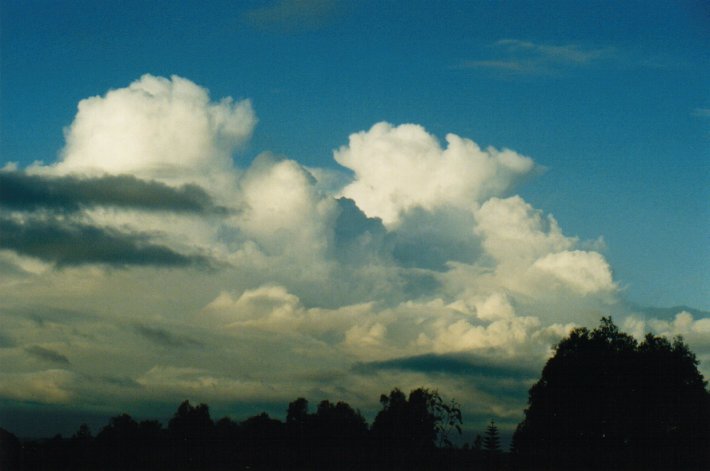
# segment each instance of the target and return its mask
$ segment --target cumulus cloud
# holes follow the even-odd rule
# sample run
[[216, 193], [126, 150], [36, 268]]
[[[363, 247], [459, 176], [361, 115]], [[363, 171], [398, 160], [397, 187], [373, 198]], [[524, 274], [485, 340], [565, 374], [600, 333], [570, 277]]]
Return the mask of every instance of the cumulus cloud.
[[266, 154], [257, 158], [240, 181], [246, 209], [235, 221], [244, 234], [256, 241], [269, 253], [277, 253], [288, 252], [312, 257], [323, 253], [332, 238], [331, 228], [335, 217], [336, 203], [332, 197], [325, 197], [316, 191], [313, 178], [303, 167], [291, 160], [278, 160]]
[[420, 126], [412, 124], [393, 126], [387, 123], [378, 123], [368, 131], [352, 134], [349, 138], [349, 144], [335, 152], [335, 161], [354, 172], [354, 181], [343, 189], [342, 194], [351, 199], [370, 217], [380, 217], [388, 228], [396, 225], [405, 213], [415, 208], [422, 208], [431, 211], [447, 205], [467, 208], [492, 196], [496, 196], [508, 191], [519, 178], [529, 173], [534, 167], [532, 160], [509, 150], [500, 150], [490, 147], [483, 151], [474, 141], [451, 134], [446, 135], [447, 148], [442, 149], [437, 139]]
[[[82, 101], [59, 162], [21, 170], [7, 167], [0, 176], [7, 185], [0, 193], [0, 277], [1, 319], [7, 340], [0, 349], [0, 361], [16, 368], [0, 395], [15, 398], [28, 391], [36, 397], [42, 383], [52, 392], [44, 401], [75, 398], [77, 377], [94, 394], [90, 400], [109, 403], [119, 396], [128, 405], [137, 388], [153, 401], [179, 396], [227, 403], [264, 398], [285, 401], [310, 393], [359, 401], [352, 390], [375, 399], [392, 387], [438, 386], [491, 403], [491, 407], [471, 406], [471, 413], [513, 417], [521, 412], [527, 384], [518, 369], [536, 371], [550, 353], [550, 347], [577, 324], [589, 325], [619, 307], [618, 290], [607, 260], [591, 245], [565, 234], [555, 218], [513, 194], [514, 186], [536, 169], [533, 160], [512, 150], [482, 149], [471, 139], [449, 134], [444, 145], [421, 126], [381, 123], [351, 135], [347, 144], [333, 152], [343, 170], [306, 168], [295, 161], [264, 152], [247, 165], [233, 164], [233, 153], [250, 135], [256, 120], [248, 102], [211, 101], [206, 90], [185, 79], [144, 76], [130, 86]], [[491, 380], [499, 373], [496, 384], [511, 393], [503, 400], [472, 381], [459, 381], [464, 375]], [[108, 366], [122, 385], [86, 379], [100, 377]], [[63, 373], [39, 371], [38, 361], [68, 369]], [[454, 382], [445, 373], [460, 371]], [[208, 265], [212, 270], [184, 270]]]
[[[173, 76], [169, 79], [146, 74], [127, 87], [109, 91], [106, 95], [88, 98], [81, 101], [73, 123], [65, 131], [66, 145], [62, 151], [60, 161], [52, 166], [52, 171], [61, 175], [72, 174], [95, 175], [109, 174], [116, 175], [129, 174], [139, 178], [159, 180], [170, 183], [203, 182], [208, 178], [215, 178], [220, 182], [219, 174], [232, 168], [232, 152], [250, 137], [256, 122], [256, 117], [248, 100], [235, 102], [230, 96], [216, 102], [211, 101], [207, 90], [184, 78]], [[36, 172], [48, 170], [36, 165], [32, 170]]]
[[614, 289], [610, 268], [605, 259], [599, 253], [576, 250], [549, 254], [539, 259], [532, 266], [548, 274], [584, 295], [601, 291], [606, 291]]
[[502, 199], [494, 197], [485, 202], [475, 213], [476, 217], [476, 232], [483, 238], [483, 245], [489, 255], [502, 264], [534, 260], [546, 254], [567, 249], [574, 245], [575, 241], [563, 235], [560, 228], [553, 216], [543, 217], [542, 211], [536, 210], [519, 196], [514, 196], [509, 198]]

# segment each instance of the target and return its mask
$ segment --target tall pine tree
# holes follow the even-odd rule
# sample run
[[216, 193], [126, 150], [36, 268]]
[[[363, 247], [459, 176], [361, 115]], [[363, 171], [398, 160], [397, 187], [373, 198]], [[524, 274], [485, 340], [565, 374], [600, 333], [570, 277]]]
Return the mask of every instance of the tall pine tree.
[[485, 452], [490, 453], [498, 453], [501, 451], [500, 444], [500, 438], [499, 434], [498, 429], [493, 420], [491, 420], [485, 432], [483, 439], [483, 448]]

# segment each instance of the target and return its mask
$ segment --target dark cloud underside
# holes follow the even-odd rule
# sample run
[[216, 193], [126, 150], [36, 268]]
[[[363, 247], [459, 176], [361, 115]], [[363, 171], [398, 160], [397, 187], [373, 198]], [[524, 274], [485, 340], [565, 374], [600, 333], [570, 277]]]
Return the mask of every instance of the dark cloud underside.
[[385, 370], [398, 370], [428, 373], [440, 373], [459, 376], [482, 376], [492, 378], [520, 378], [535, 377], [539, 372], [523, 368], [517, 368], [509, 366], [498, 366], [466, 357], [461, 357], [453, 355], [424, 354], [416, 356], [406, 357], [389, 360], [356, 364], [352, 369], [357, 372], [362, 373]]
[[209, 265], [205, 257], [183, 255], [164, 246], [150, 243], [147, 235], [137, 234], [126, 234], [118, 231], [80, 224], [74, 224], [57, 220], [27, 220], [23, 224], [7, 218], [0, 218], [0, 248], [10, 249], [20, 254], [37, 258], [54, 263], [58, 266], [72, 266], [95, 263], [116, 266], [141, 265], [172, 266]]
[[97, 178], [55, 177], [28, 175], [22, 172], [2, 171], [0, 175], [0, 206], [11, 210], [30, 211], [45, 209], [56, 211], [73, 212], [85, 207], [101, 206], [131, 208], [154, 211], [206, 213], [221, 212], [225, 210], [216, 206], [204, 190], [194, 185], [185, 185], [179, 188], [172, 188], [162, 183], [154, 181], [144, 181], [128, 175], [112, 176], [105, 176]]
[[166, 330], [159, 328], [142, 325], [136, 325], [135, 330], [137, 333], [152, 343], [162, 347], [173, 348], [198, 347], [203, 347], [202, 343], [196, 340], [186, 336], [178, 335], [172, 333]]
[[53, 350], [38, 346], [25, 347], [25, 351], [32, 356], [41, 360], [57, 364], [68, 365], [71, 363], [66, 356], [60, 353]]

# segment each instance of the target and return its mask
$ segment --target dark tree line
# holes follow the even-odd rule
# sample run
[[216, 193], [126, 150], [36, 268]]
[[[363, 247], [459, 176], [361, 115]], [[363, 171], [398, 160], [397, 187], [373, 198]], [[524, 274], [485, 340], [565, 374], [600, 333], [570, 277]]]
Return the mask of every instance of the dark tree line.
[[549, 470], [703, 470], [710, 469], [710, 393], [693, 354], [679, 337], [672, 341], [648, 334], [641, 343], [620, 331], [608, 317], [595, 329], [578, 328], [560, 342], [545, 366], [539, 381], [531, 387], [524, 419], [517, 427], [509, 453], [502, 450], [499, 432], [493, 420], [471, 445], [454, 446], [455, 436], [461, 433], [462, 417], [457, 402], [446, 402], [437, 392], [419, 388], [406, 395], [398, 389], [380, 397], [381, 409], [370, 426], [360, 412], [345, 402], [321, 401], [312, 412], [306, 399], [301, 397], [288, 404], [285, 422], [263, 413], [238, 422], [226, 417], [214, 421], [206, 404], [181, 403], [165, 428], [158, 420], [135, 421], [128, 413], [115, 416], [94, 436], [85, 424], [71, 437], [21, 442], [9, 432], [0, 428], [0, 469], [44, 470], [81, 469], [199, 469], [442, 470], [544, 469]]
[[307, 399], [299, 398], [288, 405], [285, 422], [262, 413], [239, 422], [226, 417], [214, 421], [206, 404], [192, 405], [188, 400], [181, 403], [165, 428], [156, 420], [137, 421], [127, 414], [116, 415], [94, 436], [84, 423], [71, 438], [55, 437], [51, 439], [21, 443], [9, 433], [0, 429], [0, 438], [3, 442], [0, 469], [102, 469], [171, 469], [353, 469], [380, 469], [395, 470], [451, 468], [475, 461], [475, 453], [462, 454], [452, 444], [452, 434], [461, 432], [462, 416], [456, 402], [445, 402], [437, 392], [419, 388], [406, 395], [397, 388], [380, 398], [382, 408], [370, 426], [360, 412], [344, 402], [321, 401], [311, 413]]

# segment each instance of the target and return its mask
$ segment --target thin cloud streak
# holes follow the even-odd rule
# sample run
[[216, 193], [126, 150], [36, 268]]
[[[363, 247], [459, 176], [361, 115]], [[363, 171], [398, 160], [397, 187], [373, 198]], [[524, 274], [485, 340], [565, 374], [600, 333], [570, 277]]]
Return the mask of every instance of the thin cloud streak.
[[514, 75], [557, 75], [566, 70], [590, 65], [594, 63], [614, 56], [616, 51], [612, 48], [585, 48], [576, 44], [546, 44], [516, 39], [501, 39], [488, 46], [494, 51], [495, 57], [483, 59], [463, 60], [454, 69], [486, 69]]
[[586, 64], [603, 57], [611, 53], [612, 49], [583, 49], [579, 46], [575, 44], [557, 45], [541, 44], [514, 39], [503, 39], [495, 42], [494, 47], [504, 49], [512, 54], [523, 52], [536, 56], [541, 60], [575, 64]]
[[157, 345], [168, 348], [185, 348], [204, 347], [203, 343], [187, 336], [174, 334], [164, 329], [157, 327], [153, 327], [139, 324], [134, 327], [135, 332], [151, 342]]
[[338, 0], [281, 0], [273, 4], [253, 9], [244, 13], [243, 18], [246, 22], [257, 28], [265, 31], [290, 34], [313, 31], [323, 28], [343, 13], [343, 3]]
[[41, 360], [46, 361], [52, 363], [64, 365], [70, 365], [71, 363], [68, 358], [64, 355], [51, 349], [46, 348], [39, 346], [33, 346], [25, 348], [25, 352]]

